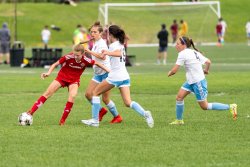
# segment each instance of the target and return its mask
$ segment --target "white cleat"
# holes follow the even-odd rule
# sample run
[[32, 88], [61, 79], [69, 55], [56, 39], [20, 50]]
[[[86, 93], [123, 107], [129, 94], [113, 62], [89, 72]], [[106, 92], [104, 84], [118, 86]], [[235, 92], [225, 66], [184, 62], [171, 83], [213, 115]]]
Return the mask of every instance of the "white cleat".
[[94, 119], [91, 119], [87, 120], [81, 120], [82, 123], [89, 126], [95, 127], [99, 127], [99, 121]]
[[153, 128], [154, 126], [154, 121], [150, 111], [145, 111], [145, 118], [147, 123], [150, 128]]

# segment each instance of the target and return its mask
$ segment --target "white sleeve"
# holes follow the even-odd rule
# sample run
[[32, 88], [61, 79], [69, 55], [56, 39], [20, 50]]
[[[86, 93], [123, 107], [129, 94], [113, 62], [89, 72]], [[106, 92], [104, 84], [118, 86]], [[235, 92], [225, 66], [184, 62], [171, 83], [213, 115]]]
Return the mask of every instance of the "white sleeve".
[[178, 65], [183, 66], [185, 61], [185, 57], [184, 56], [186, 55], [179, 53], [178, 56], [176, 63]]
[[104, 50], [108, 50], [108, 48], [106, 44], [103, 43], [99, 45], [96, 51], [97, 53], [101, 53], [103, 49]]
[[201, 63], [201, 64], [205, 64], [205, 62], [209, 59], [207, 58], [201, 54], [202, 53], [196, 52], [199, 54], [197, 54]]

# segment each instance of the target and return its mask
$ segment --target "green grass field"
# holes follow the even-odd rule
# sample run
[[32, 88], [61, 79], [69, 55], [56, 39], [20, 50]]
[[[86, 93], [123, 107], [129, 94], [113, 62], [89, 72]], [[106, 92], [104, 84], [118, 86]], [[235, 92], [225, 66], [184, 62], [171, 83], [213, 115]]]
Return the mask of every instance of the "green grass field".
[[174, 48], [169, 48], [169, 57], [167, 66], [155, 65], [155, 55], [157, 48], [129, 48], [129, 54], [136, 54], [136, 66], [128, 68], [132, 83], [131, 89], [132, 99], [138, 102], [146, 109], [152, 111], [156, 126], [152, 129], [148, 128], [145, 121], [131, 109], [124, 107], [122, 100], [117, 89], [112, 90], [112, 98], [124, 120], [121, 124], [114, 125], [108, 124], [112, 118], [109, 112], [98, 128], [87, 127], [80, 123], [81, 119], [91, 118], [91, 108], [84, 96], [84, 91], [92, 75], [92, 69], [88, 68], [82, 77], [78, 95], [74, 106], [65, 126], [60, 127], [58, 123], [68, 96], [67, 89], [61, 89], [38, 110], [34, 116], [34, 122], [32, 126], [26, 127], [18, 126], [17, 119], [18, 115], [28, 109], [45, 90], [50, 82], [55, 78], [58, 69], [46, 81], [39, 78], [40, 73], [47, 70], [40, 68], [11, 68], [5, 65], [0, 65], [0, 78], [1, 82], [0, 93], [0, 155], [1, 159], [0, 166], [13, 166], [17, 167], [26, 166], [51, 166], [55, 167], [82, 166], [106, 166], [111, 167], [122, 166], [126, 167], [165, 166], [173, 166], [178, 167], [193, 166], [248, 167], [250, 163], [249, 156], [250, 134], [249, 116], [250, 82], [250, 47], [243, 45], [226, 45], [222, 47], [199, 47], [212, 61], [211, 71], [207, 77], [209, 94], [208, 98], [209, 102], [237, 103], [239, 116], [237, 121], [233, 121], [229, 111], [204, 111], [199, 108], [192, 94], [185, 99], [185, 110], [184, 114], [185, 126], [172, 126], [168, 124], [175, 119], [175, 97], [178, 90], [185, 80], [184, 69], [169, 79], [166, 74], [175, 62], [177, 53]]
[[[79, 3], [77, 7], [73, 7], [69, 5], [61, 5], [54, 3], [18, 3], [17, 8], [17, 40], [23, 42], [26, 47], [39, 47], [43, 46], [41, 40], [41, 31], [45, 25], [55, 25], [63, 29], [59, 32], [52, 30], [52, 35], [49, 44], [52, 47], [64, 47], [72, 45], [72, 36], [77, 24], [81, 24], [87, 28], [91, 26], [98, 18], [98, 7], [100, 3], [113, 2], [163, 2], [184, 1], [182, 0], [149, 0], [151, 1], [139, 0], [136, 1], [132, 0], [104, 0], [100, 1], [88, 2]], [[136, 11], [138, 9], [128, 9], [128, 11], [118, 8], [118, 11], [111, 11], [109, 20], [122, 26], [131, 38], [130, 43], [154, 43], [157, 41], [156, 34], [160, 29], [161, 23], [166, 23], [168, 30], [174, 18], [179, 21], [183, 19], [187, 21], [189, 25], [189, 33], [188, 35], [200, 42], [216, 42], [217, 38], [215, 32], [215, 27], [217, 20], [216, 16], [208, 7], [204, 8], [196, 7], [192, 6], [192, 9], [187, 10], [175, 7], [161, 12], [152, 9]], [[232, 43], [246, 42], [246, 35], [245, 26], [247, 21], [249, 21], [249, 11], [250, 5], [249, 0], [220, 0], [221, 6], [221, 12], [222, 16], [226, 21], [228, 25], [225, 41]], [[3, 22], [7, 22], [10, 28], [12, 37], [12, 43], [14, 40], [14, 31], [15, 27], [14, 22], [14, 7], [13, 3], [1, 3], [0, 8], [0, 27]]]

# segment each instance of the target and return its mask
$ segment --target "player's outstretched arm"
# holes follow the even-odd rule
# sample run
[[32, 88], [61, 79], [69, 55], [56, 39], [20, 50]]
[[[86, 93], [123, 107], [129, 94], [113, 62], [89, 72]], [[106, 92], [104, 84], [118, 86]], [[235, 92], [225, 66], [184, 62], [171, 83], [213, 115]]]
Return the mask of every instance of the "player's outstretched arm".
[[49, 76], [56, 67], [60, 64], [58, 60], [57, 62], [56, 62], [53, 64], [52, 64], [47, 73], [42, 73], [41, 75], [41, 79], [44, 79]]
[[207, 59], [206, 63], [205, 61], [205, 67], [203, 71], [204, 71], [204, 74], [209, 74], [209, 71], [211, 63], [210, 59]]
[[178, 70], [180, 66], [176, 64], [175, 65], [168, 73], [168, 77], [169, 77], [175, 74]]
[[110, 51], [104, 50], [102, 50], [102, 54], [106, 56], [107, 55], [115, 57], [121, 57], [122, 55], [121, 50], [117, 49], [119, 50]]
[[105, 59], [105, 55], [97, 53], [92, 51], [87, 48], [86, 47], [85, 52], [94, 56], [100, 59], [104, 59], [103, 60]]

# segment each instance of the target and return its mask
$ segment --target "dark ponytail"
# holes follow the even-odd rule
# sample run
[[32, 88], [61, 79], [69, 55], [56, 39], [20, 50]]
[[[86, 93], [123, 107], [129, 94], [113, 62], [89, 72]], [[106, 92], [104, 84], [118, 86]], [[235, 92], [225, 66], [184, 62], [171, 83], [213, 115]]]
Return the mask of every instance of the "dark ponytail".
[[118, 39], [118, 41], [122, 44], [124, 44], [126, 35], [125, 34], [124, 30], [119, 27], [120, 26], [115, 25], [111, 25], [108, 30], [109, 30], [109, 33], [112, 34], [114, 38]]
[[192, 46], [194, 50], [199, 51], [197, 52], [203, 53], [201, 52], [196, 48], [192, 39], [184, 36], [179, 38], [182, 44], [187, 46], [187, 48], [190, 48]]

